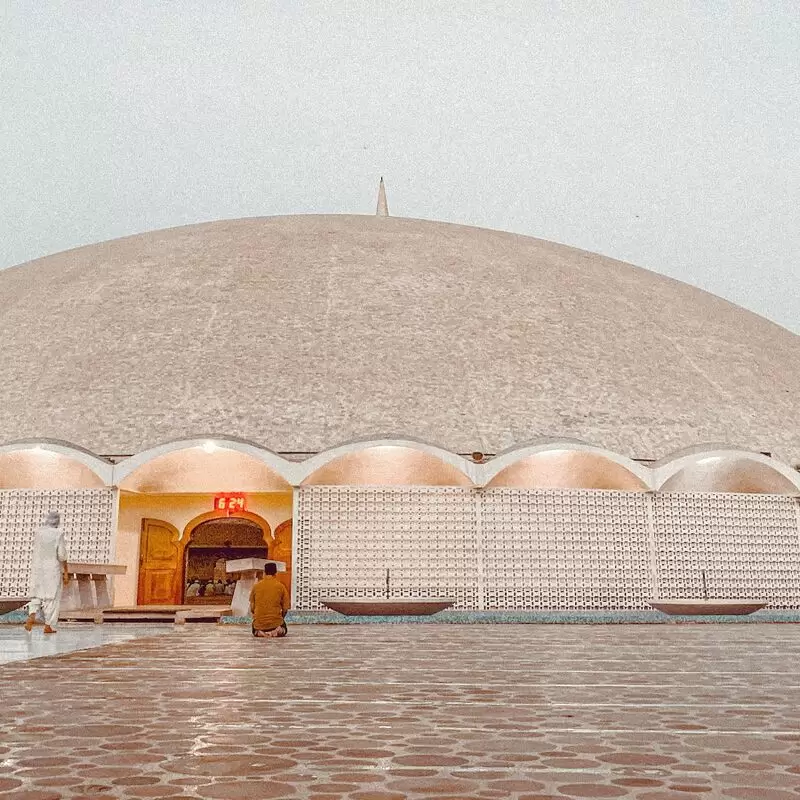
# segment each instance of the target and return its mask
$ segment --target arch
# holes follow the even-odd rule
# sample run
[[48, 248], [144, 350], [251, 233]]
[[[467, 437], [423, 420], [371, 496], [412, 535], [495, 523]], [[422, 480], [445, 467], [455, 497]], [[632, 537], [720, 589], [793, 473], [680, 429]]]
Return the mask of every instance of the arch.
[[308, 479], [320, 469], [342, 457], [379, 448], [399, 448], [406, 451], [414, 451], [428, 455], [451, 467], [469, 481], [466, 485], [474, 484], [474, 469], [477, 465], [471, 461], [438, 446], [418, 440], [407, 438], [383, 437], [354, 440], [323, 451], [307, 459], [297, 466], [301, 467], [298, 477], [298, 485], [309, 483]]
[[653, 471], [659, 492], [724, 492], [739, 493], [800, 494], [800, 474], [788, 466], [768, 456], [758, 453], [733, 448], [693, 449], [659, 462]]
[[504, 452], [482, 466], [485, 486], [523, 486], [529, 488], [599, 488], [644, 491], [652, 489], [652, 474], [649, 468], [615, 452], [574, 440], [554, 439], [531, 444]]
[[670, 452], [665, 456], [655, 460], [651, 463], [654, 469], [673, 462], [688, 456], [704, 456], [710, 452], [725, 451], [729, 451], [746, 452], [743, 448], [738, 447], [727, 442], [708, 441], [710, 442], [689, 445], [680, 447]]
[[88, 451], [65, 442], [49, 440], [10, 442], [0, 446], [0, 489], [72, 489], [99, 488], [112, 485], [112, 464]]
[[495, 475], [488, 484], [487, 488], [503, 487], [536, 489], [541, 488], [560, 488], [600, 489], [626, 491], [648, 491], [648, 484], [622, 465], [602, 454], [580, 450], [546, 450], [529, 455], [507, 466]]
[[259, 526], [262, 530], [264, 534], [264, 540], [268, 547], [272, 542], [271, 527], [265, 518], [252, 512], [246, 511], [239, 511], [229, 514], [223, 511], [212, 510], [214, 511], [205, 512], [194, 517], [185, 525], [180, 537], [180, 541], [185, 548], [190, 539], [192, 531], [200, 525], [206, 522], [217, 519], [223, 519], [236, 518], [249, 520]]
[[[265, 518], [251, 512], [237, 512], [229, 514], [219, 511], [211, 511], [196, 516], [186, 524], [179, 540], [178, 578], [177, 583], [180, 588], [181, 601], [187, 602], [185, 595], [187, 579], [187, 570], [189, 551], [194, 532], [203, 525], [216, 520], [227, 520], [234, 519], [245, 520], [256, 525], [261, 529], [264, 545], [268, 557], [274, 544], [271, 527]], [[220, 603], [227, 601], [220, 599]]]
[[228, 491], [288, 491], [291, 487], [286, 466], [292, 463], [269, 451], [241, 441], [217, 438], [184, 440], [168, 443], [140, 453], [121, 462], [114, 467], [114, 481], [121, 489], [143, 493], [219, 492]]
[[337, 448], [337, 455], [326, 460], [306, 475], [301, 485], [374, 485], [391, 486], [408, 485], [437, 486], [475, 486], [458, 461], [454, 466], [452, 454], [445, 461], [439, 451], [417, 446], [411, 447], [406, 444], [370, 443], [354, 449]]

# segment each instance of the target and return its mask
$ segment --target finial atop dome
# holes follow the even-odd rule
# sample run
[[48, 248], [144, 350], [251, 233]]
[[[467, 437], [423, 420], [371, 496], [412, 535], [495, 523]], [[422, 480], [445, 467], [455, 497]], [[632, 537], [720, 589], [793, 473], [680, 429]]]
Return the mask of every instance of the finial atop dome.
[[377, 216], [383, 216], [388, 217], [389, 215], [388, 207], [383, 177], [380, 178], [376, 215]]

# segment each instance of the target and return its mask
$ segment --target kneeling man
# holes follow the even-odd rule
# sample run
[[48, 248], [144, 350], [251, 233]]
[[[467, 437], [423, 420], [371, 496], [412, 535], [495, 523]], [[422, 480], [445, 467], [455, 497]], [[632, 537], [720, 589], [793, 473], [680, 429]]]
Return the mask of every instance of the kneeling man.
[[284, 618], [289, 609], [290, 601], [289, 594], [281, 582], [276, 578], [277, 568], [276, 563], [266, 563], [264, 577], [252, 588], [250, 596], [250, 609], [253, 616], [252, 631], [254, 636], [264, 638], [278, 638], [286, 636], [287, 630]]

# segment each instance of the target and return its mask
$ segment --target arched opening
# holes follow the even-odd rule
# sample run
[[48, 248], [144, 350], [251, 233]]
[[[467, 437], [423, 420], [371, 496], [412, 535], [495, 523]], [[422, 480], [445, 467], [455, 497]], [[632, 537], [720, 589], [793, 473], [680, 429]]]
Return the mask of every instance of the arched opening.
[[647, 491], [647, 485], [637, 476], [620, 464], [600, 453], [577, 450], [552, 450], [536, 453], [511, 464], [500, 471], [486, 486], [493, 488], [500, 487], [537, 489], [543, 488], [576, 489], [599, 489], [629, 491]]
[[701, 457], [681, 468], [665, 481], [659, 490], [665, 492], [716, 492], [782, 494], [800, 494], [800, 489], [783, 474], [768, 464], [749, 458], [738, 455], [722, 455]]
[[221, 512], [213, 511], [197, 516], [186, 525], [182, 537], [171, 523], [158, 519], [143, 519], [140, 539], [137, 605], [205, 604], [226, 605], [230, 603], [234, 584], [226, 568], [226, 561], [242, 558], [268, 558], [272, 543], [269, 524], [261, 517], [248, 511], [229, 516]]
[[409, 447], [393, 445], [379, 445], [344, 454], [319, 467], [303, 481], [303, 485], [332, 485], [429, 486], [473, 486], [469, 477], [452, 465], [429, 453]]
[[206, 450], [201, 446], [187, 447], [158, 455], [138, 466], [117, 482], [121, 490], [147, 494], [199, 493], [213, 493], [231, 491], [256, 492], [286, 491], [291, 489], [290, 484], [274, 470], [251, 455], [221, 446], [214, 446]]
[[234, 583], [227, 573], [226, 562], [242, 558], [269, 558], [272, 543], [271, 530], [267, 521], [259, 515], [245, 511], [228, 515], [218, 510], [198, 515], [186, 525], [181, 540], [181, 552], [179, 568], [181, 602], [188, 604], [224, 604], [231, 600]]
[[183, 566], [183, 602], [190, 605], [215, 604], [230, 602], [235, 588], [235, 581], [226, 568], [228, 561], [250, 558], [269, 558], [269, 539], [267, 522], [257, 523], [250, 519], [235, 517], [224, 517], [206, 520], [196, 525], [190, 533], [184, 549]]
[[9, 451], [0, 453], [0, 489], [28, 489], [59, 490], [100, 488], [105, 485], [104, 481], [87, 466], [76, 459], [60, 453], [40, 447]]
[[[256, 546], [262, 557], [270, 547], [270, 528], [291, 515], [292, 487], [285, 477], [286, 466], [281, 458], [246, 443], [229, 440], [191, 439], [158, 446], [114, 465], [113, 480], [120, 490], [117, 535], [115, 544], [116, 560], [128, 566], [128, 574], [115, 582], [114, 605], [141, 604], [184, 604], [187, 589], [194, 583], [188, 597], [189, 603], [224, 602], [219, 592], [230, 591], [230, 577], [221, 578], [219, 568], [212, 587], [208, 585], [212, 577], [200, 563], [194, 568], [201, 549], [212, 544], [195, 542], [192, 553], [186, 553], [194, 528], [207, 520], [228, 517], [218, 504], [227, 496], [236, 496], [242, 504], [230, 518], [249, 519], [263, 532]], [[142, 582], [134, 577], [141, 571], [147, 572], [148, 561], [146, 529], [152, 529], [154, 542], [159, 539], [169, 553], [166, 559], [154, 559], [153, 568], [174, 576], [169, 600], [156, 601], [154, 592], [142, 591]], [[239, 556], [247, 557], [245, 542], [232, 535], [221, 539], [222, 543], [229, 540]], [[174, 546], [167, 541], [164, 524], [175, 526], [181, 532], [176, 538]], [[159, 596], [168, 595], [164, 576]]]

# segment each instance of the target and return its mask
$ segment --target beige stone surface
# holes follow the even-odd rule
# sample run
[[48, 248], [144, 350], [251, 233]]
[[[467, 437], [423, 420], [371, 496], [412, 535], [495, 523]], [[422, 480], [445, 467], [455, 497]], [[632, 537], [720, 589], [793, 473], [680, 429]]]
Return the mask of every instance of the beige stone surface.
[[174, 438], [213, 434], [243, 437], [281, 452], [315, 452], [354, 438], [387, 434], [424, 439], [458, 452], [497, 452], [540, 436], [571, 436], [638, 458], [659, 458], [681, 447], [717, 441], [772, 453], [791, 464], [800, 461], [800, 337], [730, 303], [682, 283], [601, 256], [518, 235], [446, 224], [386, 217], [298, 216], [224, 221], [149, 233], [66, 252], [0, 272], [0, 441], [45, 437], [68, 441], [102, 454], [129, 454]]

